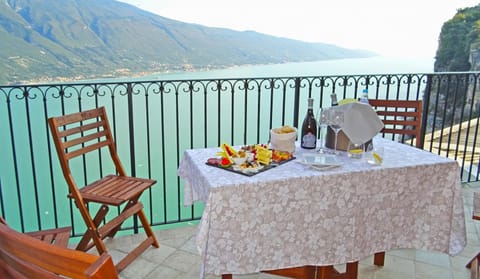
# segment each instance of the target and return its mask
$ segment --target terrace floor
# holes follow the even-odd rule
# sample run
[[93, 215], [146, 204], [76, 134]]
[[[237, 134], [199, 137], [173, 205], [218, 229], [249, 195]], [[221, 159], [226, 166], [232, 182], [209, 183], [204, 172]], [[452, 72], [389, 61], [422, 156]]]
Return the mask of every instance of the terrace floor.
[[[362, 259], [359, 264], [359, 279], [380, 279], [384, 278], [395, 279], [415, 278], [420, 279], [451, 279], [470, 278], [470, 271], [464, 266], [470, 259], [480, 251], [480, 221], [473, 221], [471, 217], [474, 191], [480, 191], [480, 183], [463, 184], [463, 191], [466, 219], [467, 236], [468, 242], [463, 252], [455, 257], [451, 257], [445, 254], [420, 250], [407, 249], [387, 251], [384, 267], [377, 267], [373, 265], [373, 257]], [[155, 279], [159, 278], [174, 279], [180, 278], [185, 279], [199, 279], [200, 258], [194, 244], [196, 228], [196, 224], [190, 224], [183, 227], [155, 231], [161, 246], [157, 249], [150, 248], [120, 274], [120, 278], [127, 279]], [[144, 235], [121, 236], [116, 239], [106, 241], [114, 261], [133, 246], [131, 245], [140, 242], [136, 239]], [[259, 273], [233, 277], [240, 279], [278, 279], [283, 277]], [[221, 278], [220, 277], [208, 275], [207, 279]], [[339, 266], [340, 271], [344, 266]]]

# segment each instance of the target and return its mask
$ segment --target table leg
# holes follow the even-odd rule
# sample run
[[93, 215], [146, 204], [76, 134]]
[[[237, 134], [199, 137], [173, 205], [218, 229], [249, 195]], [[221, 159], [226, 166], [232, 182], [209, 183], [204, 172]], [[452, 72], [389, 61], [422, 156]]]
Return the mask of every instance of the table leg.
[[475, 259], [468, 264], [470, 264], [471, 274], [471, 279], [478, 279], [479, 277], [479, 271], [478, 260], [477, 258], [473, 258]]
[[264, 273], [267, 273], [291, 278], [300, 279], [315, 279], [315, 273], [316, 267], [314, 266], [305, 266], [301, 267], [298, 267], [282, 269], [261, 271]]
[[[358, 275], [358, 261], [354, 262], [346, 263], [346, 271], [343, 273], [338, 272], [332, 265], [326, 266], [307, 266], [291, 268], [272, 270], [267, 270], [262, 272], [291, 278], [300, 279], [357, 279]], [[222, 274], [221, 279], [233, 279], [232, 274]]]
[[374, 254], [374, 265], [379, 266], [384, 266], [385, 252], [379, 252]]
[[316, 279], [357, 279], [358, 275], [358, 261], [354, 262], [351, 262], [346, 264], [346, 271], [343, 273], [338, 272], [332, 265], [328, 266], [319, 266], [317, 269], [317, 275]]

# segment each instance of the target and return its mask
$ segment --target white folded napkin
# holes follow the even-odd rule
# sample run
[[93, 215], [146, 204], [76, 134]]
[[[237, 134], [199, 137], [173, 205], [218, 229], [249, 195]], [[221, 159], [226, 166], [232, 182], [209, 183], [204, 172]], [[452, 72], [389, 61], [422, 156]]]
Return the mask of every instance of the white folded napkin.
[[373, 108], [370, 105], [362, 103], [349, 103], [333, 108], [336, 109], [340, 109], [344, 111], [344, 122], [342, 127], [342, 131], [346, 134], [350, 141], [356, 144], [361, 144], [366, 142], [373, 138], [375, 135], [383, 129], [384, 125]]

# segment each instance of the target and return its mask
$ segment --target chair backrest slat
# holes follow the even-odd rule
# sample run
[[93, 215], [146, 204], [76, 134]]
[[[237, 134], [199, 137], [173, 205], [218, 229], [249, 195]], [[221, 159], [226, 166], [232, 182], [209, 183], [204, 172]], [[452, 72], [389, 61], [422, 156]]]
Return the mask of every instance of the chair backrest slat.
[[59, 117], [56, 118], [58, 125], [63, 126], [67, 125], [72, 123], [79, 122], [96, 118], [103, 116], [104, 112], [104, 108], [102, 106], [101, 108], [93, 109], [76, 113], [66, 115]]
[[[66, 128], [62, 131], [59, 132], [59, 136], [64, 137], [70, 136], [74, 134], [77, 134], [91, 130], [100, 130], [100, 128], [104, 128], [102, 129], [105, 130], [105, 121], [101, 120], [95, 122], [87, 124], [83, 124], [82, 126], [79, 126], [71, 128]], [[59, 124], [63, 122], [56, 120], [59, 126], [65, 126], [65, 128], [67, 124], [63, 125]], [[78, 122], [71, 122], [68, 124], [76, 123], [80, 123], [80, 121], [76, 121]]]
[[416, 112], [412, 111], [405, 111], [397, 110], [395, 111], [377, 111], [377, 114], [382, 116], [386, 116], [403, 117], [417, 117], [418, 114]]
[[[406, 126], [416, 127], [418, 123], [414, 120], [393, 120], [385, 119], [383, 120], [382, 120], [385, 126], [392, 125], [396, 125], [401, 126], [399, 125]], [[411, 130], [405, 129], [397, 129], [400, 131], [412, 131], [412, 128]]]
[[66, 159], [69, 160], [78, 156], [83, 155], [90, 152], [101, 148], [109, 145], [109, 142], [104, 141], [102, 142], [101, 142], [86, 146], [77, 150], [68, 152], [65, 156]]
[[63, 147], [65, 148], [69, 148], [76, 145], [85, 144], [91, 141], [97, 140], [98, 141], [104, 141], [107, 139], [101, 139], [106, 137], [107, 135], [107, 131], [100, 131], [95, 133], [81, 136], [81, 137], [69, 140], [67, 140], [63, 143]]

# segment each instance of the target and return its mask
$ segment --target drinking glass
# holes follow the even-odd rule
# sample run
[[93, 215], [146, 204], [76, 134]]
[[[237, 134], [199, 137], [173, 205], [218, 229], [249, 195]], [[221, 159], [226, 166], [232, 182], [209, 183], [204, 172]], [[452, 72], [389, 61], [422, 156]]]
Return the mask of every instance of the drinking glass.
[[333, 130], [335, 134], [335, 138], [334, 149], [335, 154], [338, 154], [337, 147], [338, 138], [338, 134], [342, 129], [342, 128], [344, 121], [344, 112], [341, 110], [335, 109], [331, 109], [329, 112], [329, 125]]
[[369, 164], [376, 165], [380, 165], [383, 163], [384, 153], [384, 148], [381, 146], [377, 146], [373, 144], [373, 142], [367, 147], [366, 154], [367, 161]]
[[324, 136], [323, 131], [328, 125], [328, 109], [326, 108], [321, 108], [321, 106], [318, 110], [317, 114], [317, 118], [319, 129], [319, 147], [318, 152], [323, 153], [324, 153], [323, 147], [324, 145]]
[[364, 151], [364, 144], [357, 144], [350, 141], [347, 148], [347, 151], [348, 157], [356, 159], [361, 159], [363, 155]]

